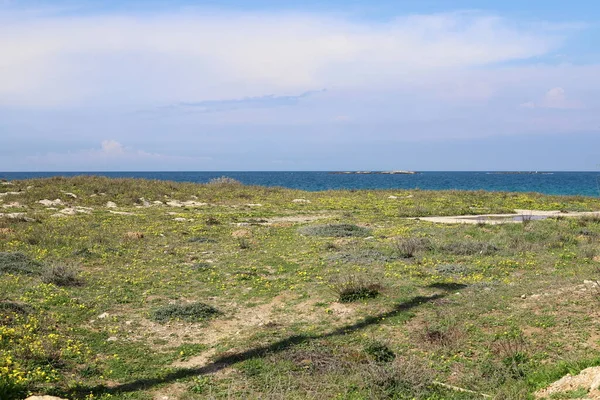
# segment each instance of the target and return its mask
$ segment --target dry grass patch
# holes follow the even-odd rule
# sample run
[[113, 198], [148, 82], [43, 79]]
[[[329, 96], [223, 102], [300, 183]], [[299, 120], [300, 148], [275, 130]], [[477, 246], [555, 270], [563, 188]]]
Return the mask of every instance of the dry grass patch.
[[131, 232], [126, 232], [124, 235], [124, 239], [127, 240], [139, 240], [144, 238], [144, 234], [142, 232], [134, 231], [129, 231]]

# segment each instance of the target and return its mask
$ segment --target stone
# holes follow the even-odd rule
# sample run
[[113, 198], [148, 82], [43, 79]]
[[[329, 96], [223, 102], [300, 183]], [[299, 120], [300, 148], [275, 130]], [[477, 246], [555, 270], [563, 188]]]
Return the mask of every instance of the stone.
[[117, 207], [116, 203], [112, 202], [113, 201], [109, 201], [106, 203], [106, 207], [109, 208], [115, 208]]
[[55, 396], [43, 395], [39, 396], [31, 396], [26, 398], [25, 400], [68, 400], [66, 399], [60, 398]]
[[291, 201], [294, 203], [307, 203], [305, 204], [311, 203], [311, 201], [306, 199], [300, 198], [299, 199], [295, 199]]
[[61, 199], [50, 200], [48, 199], [45, 199], [38, 201], [38, 203], [48, 207], [51, 206], [62, 205], [63, 203]]
[[106, 312], [105, 312], [101, 314], [96, 318], [100, 319], [104, 319], [108, 317], [109, 317], [110, 314]]

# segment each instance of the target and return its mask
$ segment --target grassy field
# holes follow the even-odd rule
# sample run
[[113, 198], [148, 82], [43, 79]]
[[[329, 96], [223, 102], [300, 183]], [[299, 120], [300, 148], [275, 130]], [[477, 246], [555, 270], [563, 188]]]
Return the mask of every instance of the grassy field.
[[[0, 400], [21, 399], [29, 393], [52, 394], [71, 399], [415, 399], [524, 399], [565, 374], [600, 364], [600, 292], [594, 282], [600, 278], [600, 218], [560, 218], [501, 225], [443, 225], [406, 217], [511, 212], [515, 209], [590, 211], [600, 210], [600, 199], [529, 194], [443, 191], [342, 191], [314, 192], [246, 186], [225, 179], [204, 185], [153, 181], [79, 177], [7, 182], [0, 184]], [[569, 398], [585, 395], [572, 392]]]

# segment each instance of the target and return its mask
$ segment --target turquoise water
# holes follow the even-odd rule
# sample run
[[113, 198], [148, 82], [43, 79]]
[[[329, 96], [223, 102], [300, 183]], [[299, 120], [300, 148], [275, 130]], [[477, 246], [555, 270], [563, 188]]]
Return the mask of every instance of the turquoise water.
[[572, 172], [516, 173], [476, 172], [441, 172], [429, 171], [411, 175], [363, 174], [333, 174], [329, 172], [300, 172], [296, 171], [266, 172], [224, 172], [0, 172], [0, 178], [9, 180], [58, 176], [97, 175], [112, 177], [127, 177], [203, 183], [220, 176], [232, 177], [246, 184], [268, 186], [278, 186], [313, 191], [333, 189], [404, 189], [445, 190], [449, 189], [524, 192], [537, 192], [546, 194], [600, 196], [600, 172]]

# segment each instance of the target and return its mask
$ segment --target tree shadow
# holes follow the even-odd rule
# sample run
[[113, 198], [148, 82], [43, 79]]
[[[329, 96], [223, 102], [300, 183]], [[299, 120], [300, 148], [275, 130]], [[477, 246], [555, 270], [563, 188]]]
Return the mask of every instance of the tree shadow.
[[[131, 382], [109, 387], [104, 385], [93, 387], [80, 387], [71, 391], [70, 395], [74, 396], [92, 393], [96, 395], [105, 394], [118, 394], [148, 389], [152, 387], [185, 378], [207, 374], [216, 372], [246, 360], [284, 351], [295, 346], [315, 340], [327, 338], [349, 334], [398, 315], [421, 305], [446, 297], [447, 293], [424, 296], [417, 296], [405, 302], [399, 303], [390, 311], [373, 316], [366, 317], [356, 323], [341, 327], [327, 333], [316, 335], [301, 334], [291, 336], [268, 345], [256, 347], [245, 351], [221, 356], [206, 366], [193, 368], [182, 368], [158, 377], [142, 379]], [[451, 288], [452, 292], [457, 290], [456, 286]], [[441, 288], [448, 290], [445, 286]]]

